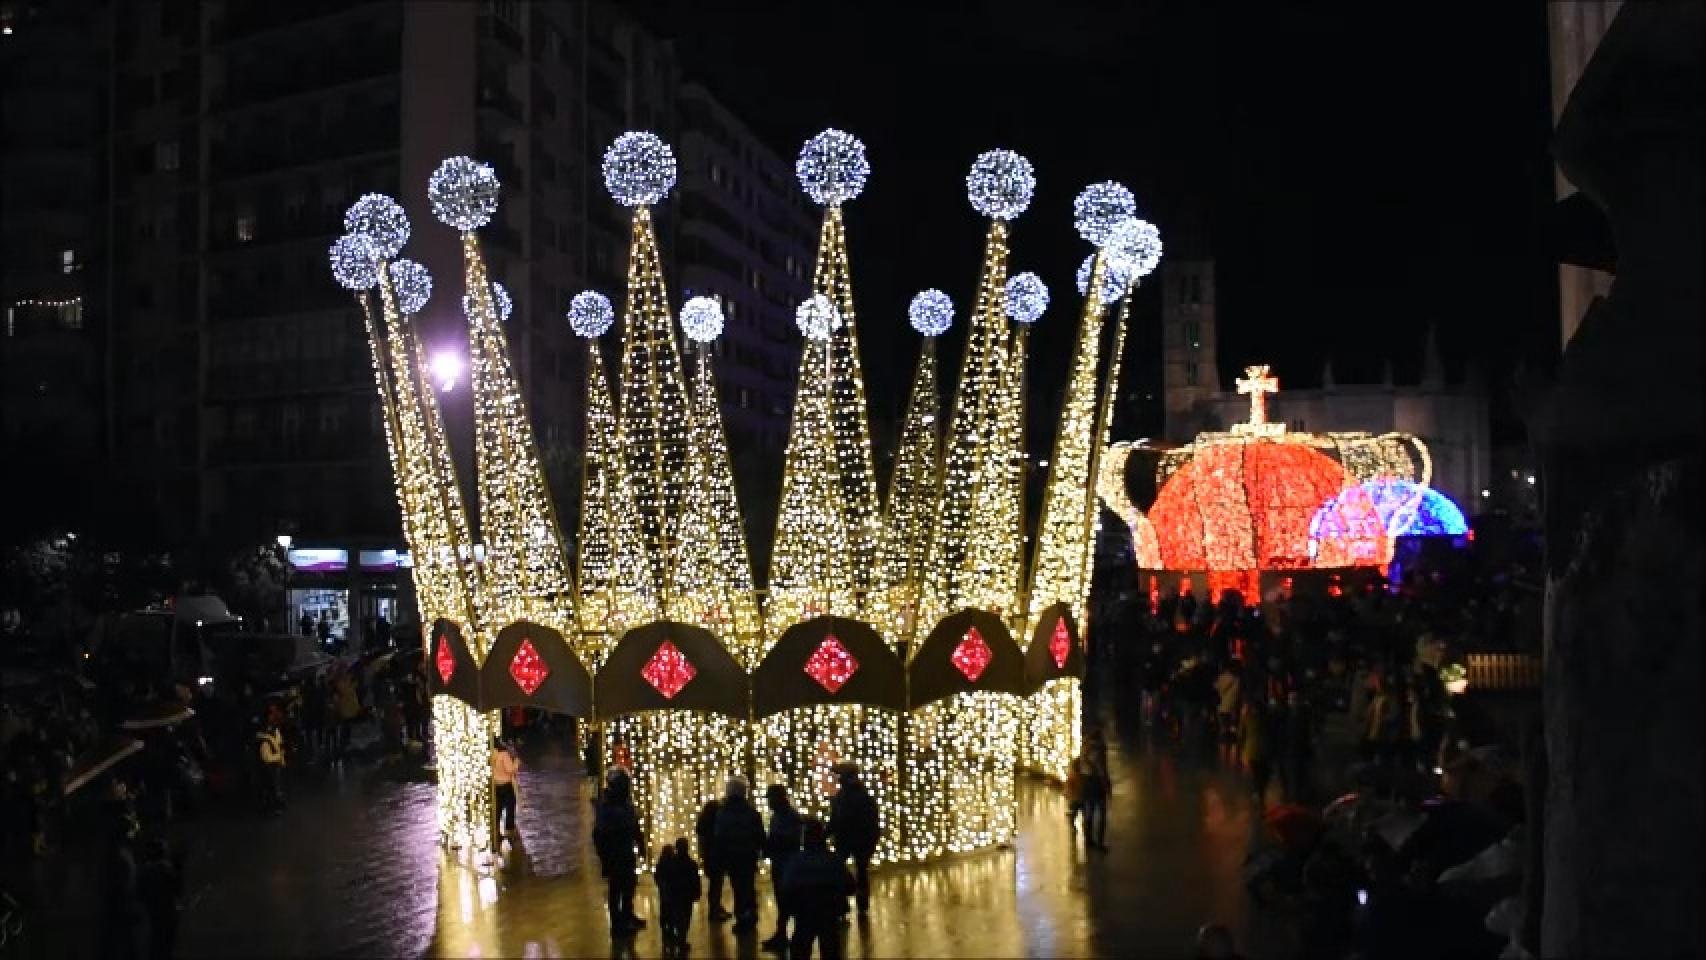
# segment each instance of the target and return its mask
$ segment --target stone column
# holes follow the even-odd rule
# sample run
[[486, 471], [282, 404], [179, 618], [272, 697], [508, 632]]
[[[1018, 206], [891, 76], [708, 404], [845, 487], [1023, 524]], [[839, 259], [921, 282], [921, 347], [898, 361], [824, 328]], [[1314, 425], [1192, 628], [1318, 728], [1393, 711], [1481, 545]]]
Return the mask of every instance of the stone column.
[[1594, 301], [1564, 355], [1557, 387], [1536, 425], [1535, 440], [1542, 467], [1547, 558], [1545, 725], [1548, 773], [1544, 799], [1544, 882], [1540, 953], [1547, 957], [1706, 956], [1706, 831], [1706, 699], [1703, 695], [1702, 625], [1706, 566], [1706, 517], [1702, 516], [1703, 387], [1702, 383], [1703, 165], [1702, 48], [1706, 20], [1700, 3], [1625, 4], [1573, 92], [1558, 125], [1556, 151], [1565, 175], [1606, 212], [1617, 246], [1616, 278], [1606, 299]]

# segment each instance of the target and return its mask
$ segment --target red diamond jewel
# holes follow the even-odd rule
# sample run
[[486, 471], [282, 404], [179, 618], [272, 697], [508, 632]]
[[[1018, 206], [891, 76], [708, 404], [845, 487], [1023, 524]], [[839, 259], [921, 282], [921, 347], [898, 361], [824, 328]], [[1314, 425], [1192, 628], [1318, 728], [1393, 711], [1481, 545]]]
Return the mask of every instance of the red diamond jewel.
[[993, 657], [992, 652], [975, 626], [969, 629], [954, 650], [950, 658], [954, 666], [971, 682], [975, 683], [987, 668]]
[[681, 651], [666, 638], [640, 672], [642, 677], [667, 699], [673, 699], [696, 675], [696, 670]]
[[524, 693], [531, 696], [545, 680], [551, 671], [529, 638], [523, 638], [509, 665], [509, 673]]
[[456, 667], [455, 657], [449, 646], [448, 634], [441, 633], [438, 638], [438, 647], [435, 657], [435, 663], [443, 685], [448, 685]]
[[1068, 629], [1063, 616], [1057, 619], [1049, 645], [1049, 649], [1058, 669], [1063, 669], [1070, 651], [1070, 638]]
[[859, 668], [858, 661], [833, 634], [829, 634], [804, 664], [803, 671], [822, 686], [828, 693], [835, 694]]

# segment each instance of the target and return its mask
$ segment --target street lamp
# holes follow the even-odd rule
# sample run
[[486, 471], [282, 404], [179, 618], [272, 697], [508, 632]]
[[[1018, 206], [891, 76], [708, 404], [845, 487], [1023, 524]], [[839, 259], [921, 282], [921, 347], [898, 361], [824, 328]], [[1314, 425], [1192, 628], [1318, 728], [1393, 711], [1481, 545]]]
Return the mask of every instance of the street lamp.
[[454, 387], [457, 379], [463, 368], [462, 360], [457, 354], [449, 350], [440, 350], [434, 354], [430, 362], [430, 369], [433, 377], [442, 392], [450, 392]]

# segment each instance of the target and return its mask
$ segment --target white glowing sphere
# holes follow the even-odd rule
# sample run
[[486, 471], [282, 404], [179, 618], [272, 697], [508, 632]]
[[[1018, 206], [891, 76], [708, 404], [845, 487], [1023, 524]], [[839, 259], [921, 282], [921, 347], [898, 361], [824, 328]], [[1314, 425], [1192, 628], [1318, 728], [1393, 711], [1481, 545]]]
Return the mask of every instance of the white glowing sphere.
[[362, 196], [347, 209], [344, 219], [345, 232], [365, 235], [372, 240], [382, 259], [394, 259], [400, 252], [410, 237], [410, 225], [404, 209], [391, 197], [376, 193], [370, 193]]
[[443, 161], [429, 178], [428, 197], [434, 215], [442, 222], [464, 232], [478, 229], [489, 222], [498, 208], [500, 184], [492, 167], [465, 156], [453, 156]]
[[360, 291], [370, 289], [378, 284], [379, 253], [372, 240], [364, 234], [347, 234], [338, 238], [330, 247], [328, 256], [334, 279], [342, 286], [353, 291]]
[[949, 296], [940, 290], [932, 288], [922, 291], [913, 297], [909, 306], [909, 317], [912, 327], [920, 333], [928, 337], [939, 336], [951, 327], [953, 316], [953, 305]]
[[[500, 322], [508, 321], [513, 309], [513, 301], [502, 284], [494, 281], [491, 285], [491, 294]], [[464, 312], [467, 316], [472, 316], [474, 312], [474, 301], [470, 294], [465, 293], [462, 303]]]
[[1136, 208], [1134, 196], [1128, 188], [1118, 182], [1106, 181], [1092, 184], [1083, 189], [1074, 201], [1074, 225], [1082, 237], [1094, 245], [1102, 246], [1117, 223], [1122, 219], [1134, 215]]
[[627, 206], [651, 206], [662, 200], [674, 186], [677, 174], [676, 158], [670, 146], [651, 132], [630, 131], [619, 136], [605, 152], [602, 164], [603, 176], [607, 190], [618, 203]]
[[[1104, 304], [1116, 301], [1125, 294], [1133, 279], [1129, 265], [1110, 258], [1104, 264], [1100, 289], [1098, 299]], [[1085, 258], [1078, 269], [1076, 277], [1076, 285], [1080, 294], [1088, 295], [1089, 279], [1092, 273], [1096, 254], [1091, 254]]]
[[410, 259], [398, 259], [391, 265], [390, 270], [399, 310], [406, 315], [418, 313], [429, 300], [432, 290], [432, 278], [424, 266]]
[[715, 340], [724, 330], [724, 315], [719, 301], [712, 297], [700, 296], [689, 299], [683, 306], [680, 317], [681, 326], [688, 339], [698, 343], [708, 343]]
[[1103, 246], [1104, 255], [1122, 264], [1135, 280], [1153, 272], [1162, 256], [1163, 249], [1159, 231], [1154, 225], [1135, 217], [1122, 218], [1113, 228]]
[[615, 315], [611, 302], [604, 294], [593, 290], [584, 290], [573, 297], [566, 317], [571, 328], [577, 335], [588, 338], [596, 338], [608, 331], [614, 323]]
[[858, 196], [862, 191], [870, 173], [865, 145], [856, 137], [842, 130], [829, 128], [808, 140], [803, 147], [796, 164], [796, 175], [802, 187], [815, 203], [825, 206], [839, 205]]
[[998, 220], [1012, 220], [1025, 211], [1031, 201], [1036, 183], [1033, 167], [1026, 158], [1010, 150], [998, 149], [985, 152], [976, 159], [966, 179], [967, 191], [972, 206], [981, 214]]
[[796, 321], [799, 328], [806, 337], [818, 340], [827, 340], [833, 332], [841, 326], [842, 320], [834, 303], [824, 294], [817, 294], [801, 303], [796, 312]]
[[1026, 324], [1034, 323], [1047, 309], [1050, 299], [1048, 288], [1035, 272], [1024, 272], [1013, 276], [1008, 280], [1005, 289], [1006, 314], [1016, 322]]

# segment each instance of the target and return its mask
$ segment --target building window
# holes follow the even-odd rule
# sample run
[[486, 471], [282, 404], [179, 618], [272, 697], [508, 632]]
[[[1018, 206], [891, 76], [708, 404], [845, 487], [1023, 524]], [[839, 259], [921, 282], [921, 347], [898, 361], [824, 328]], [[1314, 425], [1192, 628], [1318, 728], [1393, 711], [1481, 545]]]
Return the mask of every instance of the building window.
[[62, 272], [65, 274], [71, 274], [75, 272], [80, 268], [77, 262], [76, 252], [74, 248], [67, 248], [62, 251]]
[[155, 144], [155, 166], [158, 171], [167, 172], [179, 170], [180, 164], [180, 145], [178, 141], [174, 140]]
[[1197, 386], [1199, 382], [1199, 371], [1198, 364], [1193, 361], [1186, 364], [1186, 385], [1193, 387]]
[[243, 210], [237, 215], [234, 226], [236, 240], [240, 243], [248, 243], [254, 241], [255, 223], [256, 218], [252, 210]]
[[81, 330], [83, 326], [82, 299], [79, 298], [60, 303], [57, 307], [59, 325], [66, 330]]

